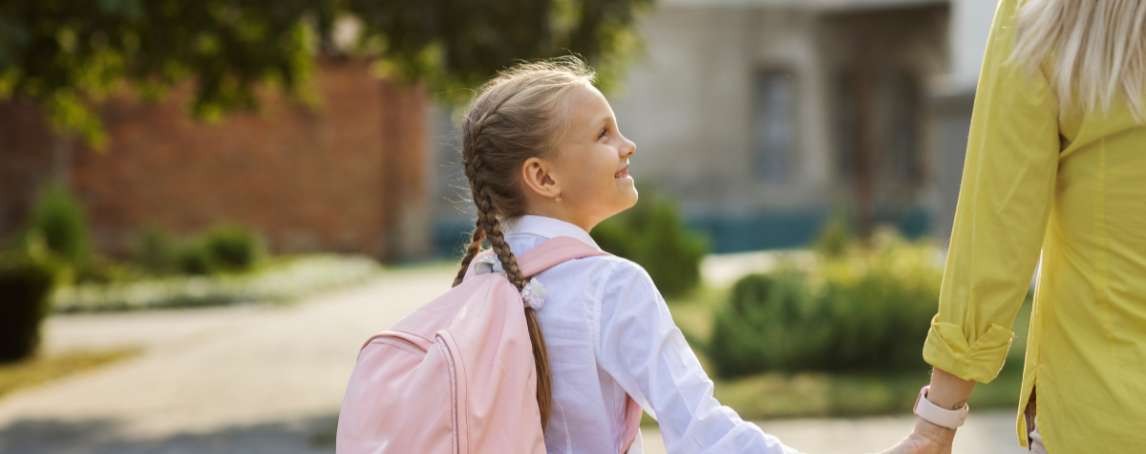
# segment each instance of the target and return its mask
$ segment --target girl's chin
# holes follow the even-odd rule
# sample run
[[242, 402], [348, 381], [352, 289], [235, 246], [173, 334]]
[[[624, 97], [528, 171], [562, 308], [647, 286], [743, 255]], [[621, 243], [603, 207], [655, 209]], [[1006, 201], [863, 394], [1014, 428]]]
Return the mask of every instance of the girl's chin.
[[639, 193], [634, 185], [631, 189], [628, 195], [628, 200], [626, 204], [626, 209], [630, 208], [636, 205], [639, 199]]

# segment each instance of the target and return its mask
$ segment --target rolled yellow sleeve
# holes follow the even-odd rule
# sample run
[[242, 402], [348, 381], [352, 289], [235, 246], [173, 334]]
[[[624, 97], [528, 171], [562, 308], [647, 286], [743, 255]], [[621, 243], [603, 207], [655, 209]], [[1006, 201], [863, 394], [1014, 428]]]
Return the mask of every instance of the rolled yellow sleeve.
[[938, 322], [938, 314], [933, 320], [924, 347], [924, 356], [926, 363], [965, 379], [985, 383], [992, 381], [998, 374], [1003, 366], [1004, 360], [1013, 340], [1013, 331], [999, 324], [989, 324], [985, 332], [973, 341], [969, 341], [961, 325], [954, 323]]
[[1053, 197], [1060, 147], [1058, 102], [1042, 71], [1025, 69], [1007, 61], [1013, 51], [1016, 0], [1002, 0], [999, 5], [989, 37], [975, 99], [958, 202], [940, 294], [939, 311], [934, 318], [922, 353], [926, 362], [962, 378], [985, 383], [993, 380], [1001, 369], [1013, 336], [1011, 328], [1025, 296], [1038, 260]]

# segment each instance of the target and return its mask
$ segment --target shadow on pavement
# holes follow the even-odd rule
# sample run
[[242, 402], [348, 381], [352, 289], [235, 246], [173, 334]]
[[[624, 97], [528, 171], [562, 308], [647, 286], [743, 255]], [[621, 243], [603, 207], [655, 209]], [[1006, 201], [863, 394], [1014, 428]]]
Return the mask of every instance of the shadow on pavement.
[[122, 424], [112, 419], [63, 420], [45, 419], [20, 419], [0, 429], [0, 454], [137, 454], [234, 453], [253, 454], [332, 453], [334, 449], [334, 435], [337, 422], [337, 414], [326, 416], [246, 426], [234, 426], [208, 432], [185, 432], [159, 438], [140, 438], [124, 436], [121, 432]]

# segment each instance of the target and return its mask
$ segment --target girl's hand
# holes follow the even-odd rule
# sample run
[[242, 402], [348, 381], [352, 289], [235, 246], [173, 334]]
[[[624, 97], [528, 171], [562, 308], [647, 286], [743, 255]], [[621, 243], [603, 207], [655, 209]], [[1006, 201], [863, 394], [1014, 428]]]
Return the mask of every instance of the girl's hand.
[[955, 431], [931, 423], [917, 418], [914, 430], [909, 436], [891, 448], [882, 452], [881, 454], [950, 454]]

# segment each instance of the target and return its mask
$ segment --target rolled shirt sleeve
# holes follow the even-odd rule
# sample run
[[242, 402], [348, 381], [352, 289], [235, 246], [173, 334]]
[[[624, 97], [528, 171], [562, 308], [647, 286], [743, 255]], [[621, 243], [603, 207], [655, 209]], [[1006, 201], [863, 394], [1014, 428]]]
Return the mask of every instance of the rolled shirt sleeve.
[[975, 99], [961, 185], [940, 296], [938, 314], [934, 317], [922, 352], [926, 363], [965, 379], [985, 383], [992, 381], [1000, 371], [1012, 341], [1014, 320], [1027, 292], [1038, 261], [1053, 198], [1061, 142], [1058, 124], [1058, 100], [1043, 71], [1031, 70], [1008, 61], [1014, 47], [1017, 0], [1001, 0], [990, 33]]

